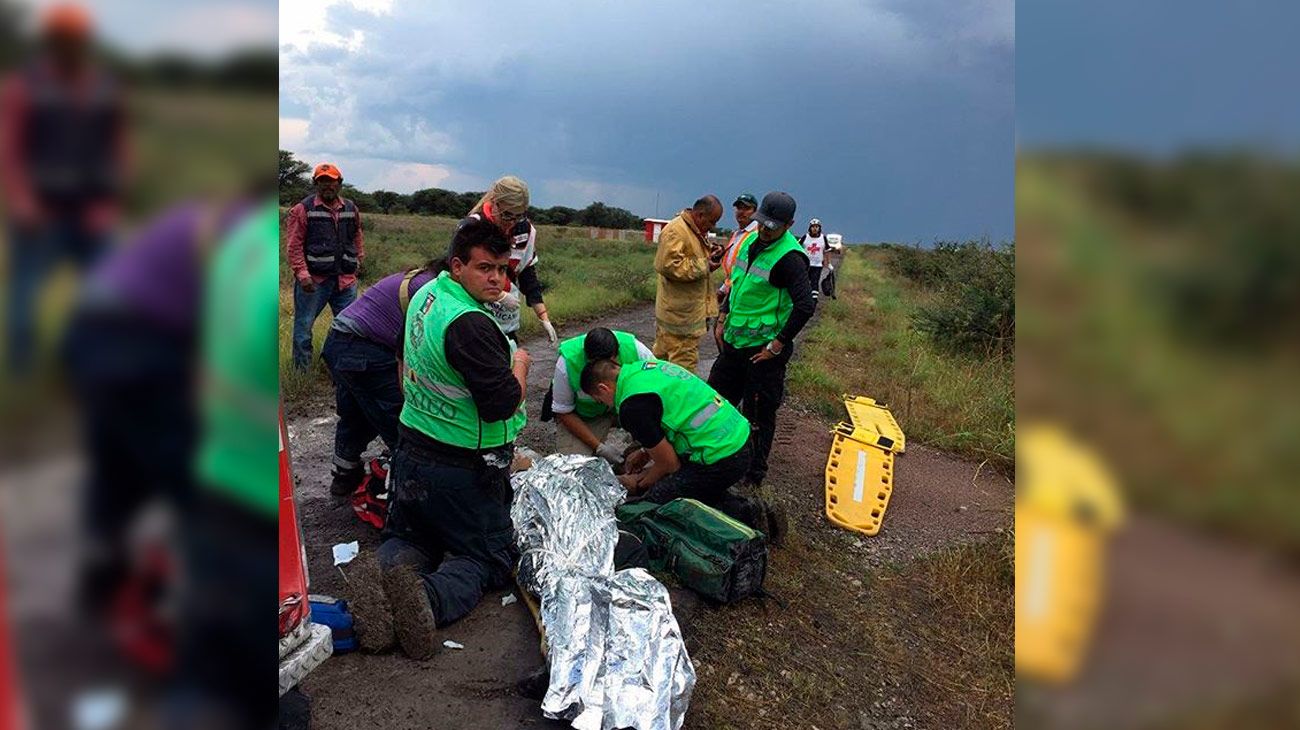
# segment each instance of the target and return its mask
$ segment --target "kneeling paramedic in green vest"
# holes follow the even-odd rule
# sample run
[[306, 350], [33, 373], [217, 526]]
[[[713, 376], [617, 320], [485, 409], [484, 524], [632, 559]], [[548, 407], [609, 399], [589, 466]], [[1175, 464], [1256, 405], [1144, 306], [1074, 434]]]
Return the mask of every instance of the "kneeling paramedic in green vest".
[[759, 224], [757, 230], [742, 240], [730, 277], [731, 288], [727, 300], [722, 304], [714, 335], [719, 352], [707, 382], [733, 404], [741, 408], [754, 426], [754, 457], [746, 481], [760, 485], [767, 473], [767, 463], [776, 427], [776, 415], [783, 398], [786, 367], [792, 356], [794, 339], [816, 309], [808, 275], [808, 257], [796, 238], [789, 233], [796, 207], [793, 197], [781, 191], [766, 194], [754, 218]]
[[392, 502], [378, 553], [388, 600], [392, 607], [398, 639], [407, 655], [427, 658], [435, 649], [434, 629], [460, 619], [476, 606], [485, 591], [509, 584], [516, 558], [510, 513], [511, 491], [508, 476], [515, 440], [525, 424], [524, 398], [530, 357], [507, 338], [483, 303], [497, 300], [507, 279], [510, 245], [494, 223], [476, 220], [464, 224], [454, 233], [448, 269], [412, 296], [406, 315], [402, 372], [405, 398], [399, 421], [399, 440], [391, 465]]
[[635, 455], [629, 459], [629, 473], [620, 478], [633, 498], [661, 504], [680, 498], [695, 499], [716, 508], [759, 531], [768, 532], [766, 507], [760, 500], [737, 495], [729, 489], [745, 476], [751, 461], [750, 425], [740, 412], [701, 379], [678, 365], [665, 361], [647, 360], [621, 365], [609, 359], [588, 363], [581, 376], [582, 390], [618, 413], [620, 423], [646, 450], [652, 463], [642, 470]]
[[611, 358], [623, 364], [653, 358], [652, 351], [630, 333], [598, 327], [586, 334], [560, 342], [550, 396], [550, 409], [557, 421], [555, 453], [604, 457], [613, 467], [623, 463], [623, 452], [604, 441], [616, 422], [611, 409], [580, 390], [580, 376], [588, 362]]

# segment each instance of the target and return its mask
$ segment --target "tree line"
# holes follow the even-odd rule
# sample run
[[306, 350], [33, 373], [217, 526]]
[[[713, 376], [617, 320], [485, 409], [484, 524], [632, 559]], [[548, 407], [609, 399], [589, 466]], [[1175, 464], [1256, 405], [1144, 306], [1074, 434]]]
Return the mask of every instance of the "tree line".
[[[465, 216], [485, 193], [482, 192], [459, 192], [438, 188], [426, 188], [407, 194], [384, 190], [362, 191], [345, 182], [341, 194], [355, 203], [362, 212], [403, 213], [453, 217], [458, 218]], [[530, 206], [528, 215], [535, 224], [608, 228], [613, 229], [642, 229], [643, 219], [630, 211], [598, 202], [594, 202], [582, 209], [560, 206], [545, 208]], [[280, 150], [278, 179], [281, 205], [295, 205], [313, 190], [310, 178], [311, 166], [297, 159], [290, 151]]]

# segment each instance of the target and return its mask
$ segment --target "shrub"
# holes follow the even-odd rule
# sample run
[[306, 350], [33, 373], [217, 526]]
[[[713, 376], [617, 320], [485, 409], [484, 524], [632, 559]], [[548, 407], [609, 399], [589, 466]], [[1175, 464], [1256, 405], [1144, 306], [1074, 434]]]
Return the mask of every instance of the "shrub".
[[981, 355], [1008, 354], [1014, 349], [1015, 305], [1014, 244], [995, 247], [984, 241], [963, 243], [943, 242], [928, 250], [917, 247], [900, 247], [892, 250], [890, 268], [924, 287], [934, 289], [938, 295], [935, 304], [919, 308], [912, 318], [914, 328], [927, 334], [939, 345], [954, 351]]
[[892, 272], [908, 279], [922, 286], [930, 287], [938, 285], [942, 273], [938, 268], [938, 262], [933, 250], [921, 248], [918, 244], [911, 246], [897, 246], [890, 249], [891, 255], [888, 260], [888, 266]]

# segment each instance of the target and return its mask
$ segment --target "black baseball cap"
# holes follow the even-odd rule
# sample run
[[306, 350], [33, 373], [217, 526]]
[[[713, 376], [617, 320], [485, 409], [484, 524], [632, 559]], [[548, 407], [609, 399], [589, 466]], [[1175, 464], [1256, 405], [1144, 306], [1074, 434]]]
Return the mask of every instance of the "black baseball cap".
[[796, 203], [792, 196], [784, 192], [771, 192], [765, 195], [754, 217], [762, 226], [770, 230], [793, 223], [796, 209]]
[[737, 207], [758, 208], [758, 202], [755, 196], [751, 193], [746, 192], [739, 195], [733, 203], [733, 207]]

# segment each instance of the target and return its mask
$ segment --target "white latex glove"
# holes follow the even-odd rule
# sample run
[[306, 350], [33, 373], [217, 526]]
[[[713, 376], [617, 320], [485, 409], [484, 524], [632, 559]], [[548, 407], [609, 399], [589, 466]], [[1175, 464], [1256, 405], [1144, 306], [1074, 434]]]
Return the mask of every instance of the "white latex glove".
[[558, 336], [556, 331], [549, 319], [541, 319], [540, 322], [546, 332], [551, 344], [554, 345], [558, 342]]
[[623, 453], [615, 447], [607, 443], [601, 443], [595, 451], [596, 455], [606, 460], [613, 466], [618, 466], [624, 462]]

